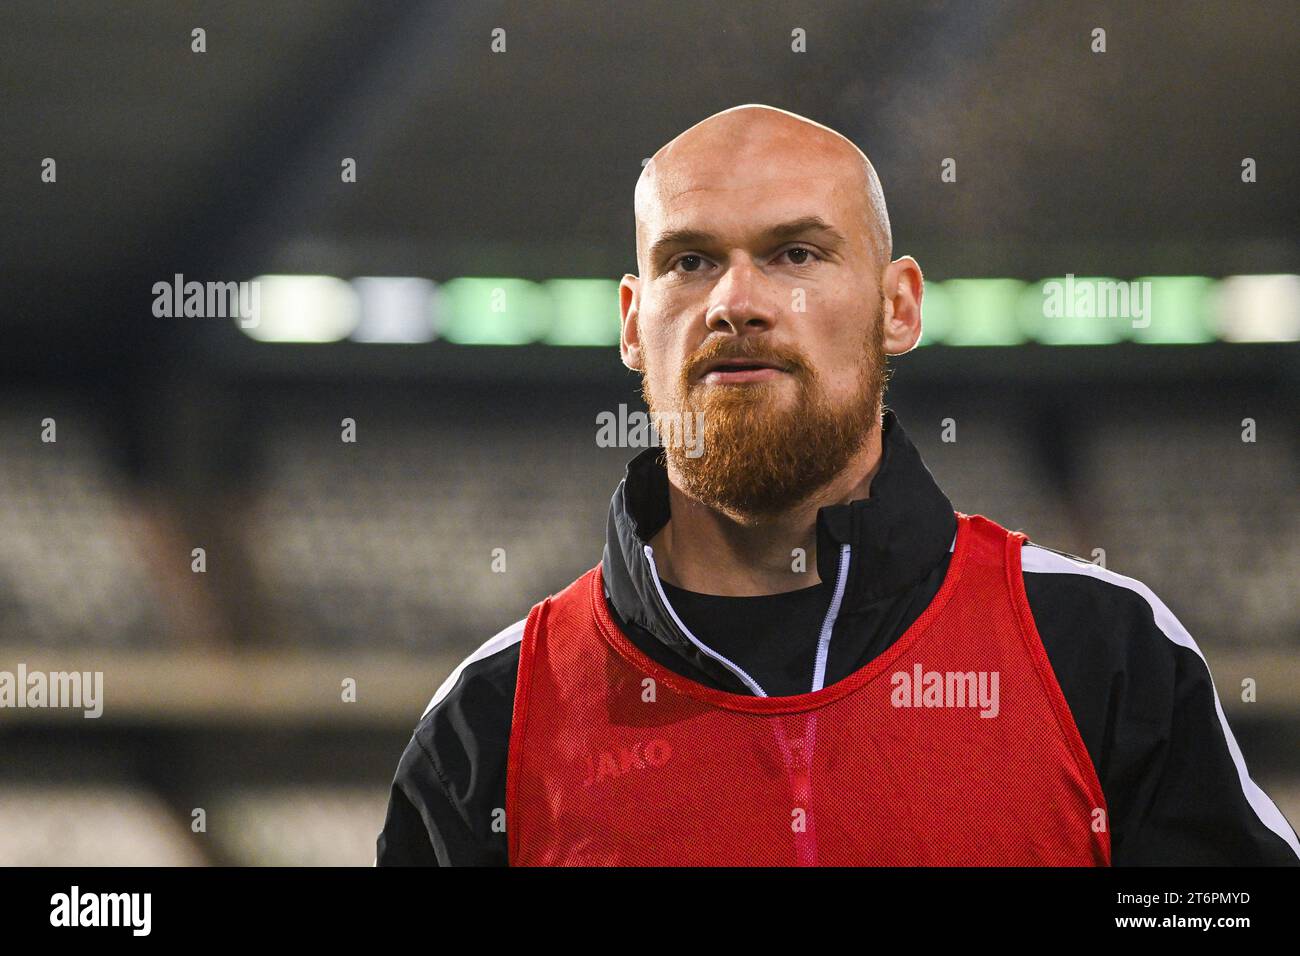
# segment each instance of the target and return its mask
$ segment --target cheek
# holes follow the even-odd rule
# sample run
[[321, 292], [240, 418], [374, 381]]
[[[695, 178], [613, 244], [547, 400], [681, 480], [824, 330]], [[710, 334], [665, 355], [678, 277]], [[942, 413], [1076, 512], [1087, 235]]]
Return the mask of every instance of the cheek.
[[656, 396], [667, 396], [675, 394], [677, 390], [677, 381], [686, 356], [684, 344], [671, 334], [671, 330], [661, 327], [643, 330], [642, 341], [643, 359], [647, 377]]
[[861, 383], [862, 365], [866, 361], [867, 335], [868, 331], [865, 326], [836, 336], [833, 342], [828, 343], [814, 359], [824, 391], [831, 399], [842, 399], [856, 393]]

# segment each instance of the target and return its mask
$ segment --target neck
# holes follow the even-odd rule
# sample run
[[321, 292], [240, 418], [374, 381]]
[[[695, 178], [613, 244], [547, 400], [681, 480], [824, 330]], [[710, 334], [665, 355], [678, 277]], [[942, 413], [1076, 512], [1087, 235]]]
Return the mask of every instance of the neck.
[[[786, 592], [818, 584], [816, 521], [820, 508], [866, 498], [881, 461], [881, 429], [878, 422], [860, 449], [836, 478], [808, 499], [785, 512], [755, 520], [742, 520], [699, 502], [683, 491], [680, 477], [670, 462], [668, 467], [670, 520], [650, 541], [661, 578], [686, 590], [724, 596], [753, 596]], [[797, 549], [802, 549], [803, 560], [799, 560]]]

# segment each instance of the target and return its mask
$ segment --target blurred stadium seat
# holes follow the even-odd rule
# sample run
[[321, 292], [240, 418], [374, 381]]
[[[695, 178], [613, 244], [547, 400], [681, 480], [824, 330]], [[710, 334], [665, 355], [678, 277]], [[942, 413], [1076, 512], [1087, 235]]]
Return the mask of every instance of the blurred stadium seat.
[[[926, 405], [915, 409], [903, 408], [899, 417], [920, 454], [957, 511], [985, 516], [1013, 530], [1023, 531], [1034, 541], [1068, 551], [1087, 543], [1071, 519], [1067, 495], [1042, 464], [1041, 455], [1014, 412], [999, 414], [992, 411], [943, 411]], [[944, 421], [951, 416], [956, 422], [954, 441], [943, 441]]]
[[1295, 598], [1300, 574], [1300, 463], [1293, 433], [1277, 431], [1276, 419], [1261, 429], [1255, 442], [1243, 442], [1240, 416], [1225, 411], [1218, 419], [1178, 415], [1166, 410], [1138, 416], [1107, 416], [1088, 430], [1084, 482], [1098, 544], [1106, 549], [1108, 567], [1143, 581], [1162, 598], [1194, 637], [1243, 646], [1300, 643], [1300, 605]]
[[375, 856], [375, 838], [386, 809], [387, 795], [383, 790], [367, 787], [286, 786], [232, 790], [215, 801], [209, 819], [209, 835], [218, 847], [222, 857], [234, 865], [283, 866], [371, 866]]
[[203, 864], [205, 858], [191, 838], [185, 822], [163, 801], [146, 790], [126, 786], [32, 785], [8, 782], [0, 790], [0, 866], [182, 866]]
[[[107, 647], [145, 644], [158, 641], [161, 618], [153, 582], [138, 547], [136, 516], [130, 506], [132, 487], [114, 471], [103, 447], [105, 439], [92, 417], [50, 413], [65, 404], [62, 400], [41, 401], [31, 398], [5, 401], [0, 419], [0, 513], [3, 517], [3, 533], [0, 537], [0, 643], [33, 646]], [[47, 416], [55, 418], [57, 442], [41, 442], [41, 422]]]
[[[302, 643], [423, 648], [450, 643], [474, 646], [526, 612], [531, 605], [600, 560], [608, 499], [621, 474], [622, 462], [596, 450], [594, 416], [542, 416], [537, 407], [500, 421], [421, 417], [393, 409], [360, 418], [363, 430], [357, 445], [342, 443], [336, 430], [304, 436], [298, 415], [268, 424], [262, 442], [264, 471], [246, 546], [271, 596], [277, 634], [292, 633]], [[504, 573], [493, 573], [494, 548], [503, 550]], [[329, 421], [331, 412], [319, 407], [309, 412], [318, 421]]]

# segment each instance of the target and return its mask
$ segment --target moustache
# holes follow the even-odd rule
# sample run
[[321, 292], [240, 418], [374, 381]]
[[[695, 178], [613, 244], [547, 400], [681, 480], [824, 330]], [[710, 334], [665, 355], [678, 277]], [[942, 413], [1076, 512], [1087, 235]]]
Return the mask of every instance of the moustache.
[[738, 341], [718, 341], [711, 345], [706, 345], [689, 358], [683, 368], [682, 378], [685, 383], [693, 383], [707, 367], [715, 363], [734, 360], [780, 367], [799, 378], [804, 377], [807, 366], [803, 353], [792, 347], [768, 344], [749, 337]]

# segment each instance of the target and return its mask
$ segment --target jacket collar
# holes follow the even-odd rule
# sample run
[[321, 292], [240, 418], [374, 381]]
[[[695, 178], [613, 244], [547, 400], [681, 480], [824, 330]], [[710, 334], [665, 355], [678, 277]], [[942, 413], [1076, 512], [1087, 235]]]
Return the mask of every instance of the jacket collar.
[[[882, 415], [882, 462], [870, 486], [869, 498], [821, 508], [817, 516], [818, 572], [822, 582], [835, 582], [844, 545], [850, 545], [847, 578], [838, 612], [841, 617], [918, 583], [942, 560], [954, 542], [957, 520], [950, 502], [938, 486], [891, 408]], [[651, 447], [632, 460], [611, 501], [602, 567], [607, 595], [619, 619], [638, 626], [725, 680], [732, 676], [700, 656], [661, 597], [654, 569], [645, 545], [670, 518], [667, 474], [661, 448]]]

